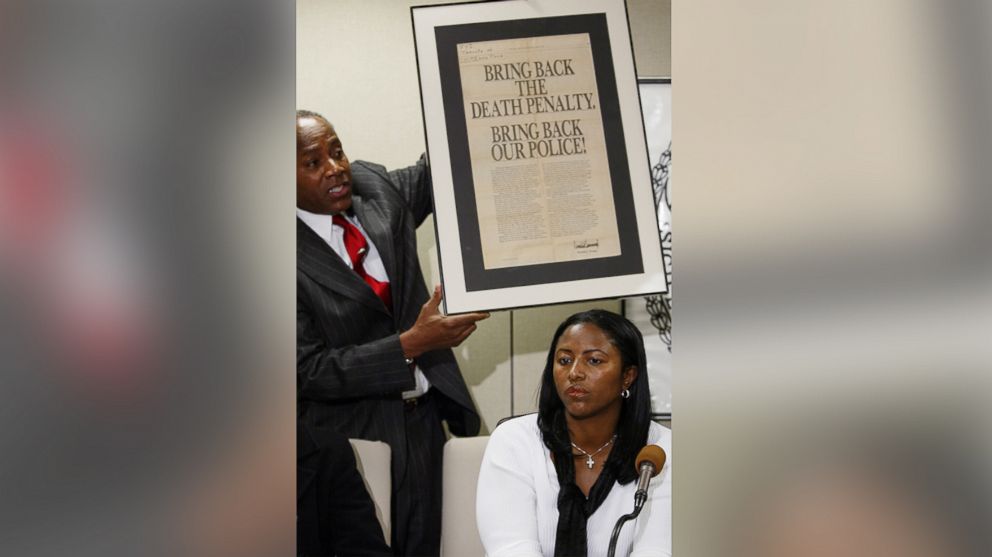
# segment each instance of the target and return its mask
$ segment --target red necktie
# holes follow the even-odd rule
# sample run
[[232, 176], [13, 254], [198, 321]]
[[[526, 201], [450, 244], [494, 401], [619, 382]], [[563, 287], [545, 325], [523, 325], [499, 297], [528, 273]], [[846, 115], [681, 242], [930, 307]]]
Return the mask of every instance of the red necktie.
[[360, 230], [341, 215], [333, 215], [333, 223], [344, 228], [344, 242], [354, 270], [372, 289], [383, 302], [388, 310], [392, 310], [390, 283], [379, 281], [369, 275], [365, 270], [362, 262], [368, 251], [368, 242]]

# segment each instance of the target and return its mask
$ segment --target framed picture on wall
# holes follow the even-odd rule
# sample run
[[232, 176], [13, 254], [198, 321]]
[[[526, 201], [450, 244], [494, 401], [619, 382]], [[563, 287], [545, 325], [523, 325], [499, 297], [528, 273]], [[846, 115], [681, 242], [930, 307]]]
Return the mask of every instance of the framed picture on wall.
[[413, 7], [412, 15], [427, 146], [433, 184], [440, 272], [446, 313], [503, 309], [665, 292], [667, 286], [652, 188], [624, 0], [500, 0], [494, 1]]
[[638, 84], [649, 156], [652, 186], [658, 217], [657, 225], [668, 282], [665, 292], [656, 295], [625, 298], [623, 305], [625, 315], [639, 328], [644, 338], [648, 364], [649, 383], [652, 395], [652, 410], [656, 417], [662, 419], [671, 419], [672, 399], [672, 360], [671, 356], [672, 336], [672, 291], [671, 287], [672, 241], [671, 200], [670, 194], [672, 149], [671, 106], [671, 78], [638, 78]]

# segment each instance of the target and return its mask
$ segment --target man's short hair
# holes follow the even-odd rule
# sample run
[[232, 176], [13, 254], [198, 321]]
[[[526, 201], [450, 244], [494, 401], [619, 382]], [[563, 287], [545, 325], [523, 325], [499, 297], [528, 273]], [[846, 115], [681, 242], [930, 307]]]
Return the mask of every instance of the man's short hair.
[[297, 119], [305, 118], [309, 118], [320, 119], [326, 122], [329, 122], [325, 117], [320, 114], [313, 111], [300, 109], [302, 110], [297, 110], [296, 115]]

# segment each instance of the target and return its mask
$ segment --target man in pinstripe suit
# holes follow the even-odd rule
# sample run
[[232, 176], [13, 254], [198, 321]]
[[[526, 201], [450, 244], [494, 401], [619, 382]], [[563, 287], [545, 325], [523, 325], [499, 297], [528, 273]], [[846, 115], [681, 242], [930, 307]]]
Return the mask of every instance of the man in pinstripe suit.
[[441, 459], [445, 435], [440, 421], [444, 420], [454, 435], [477, 435], [481, 422], [450, 348], [463, 342], [489, 314], [479, 313], [445, 316], [439, 312], [440, 288], [429, 296], [417, 257], [415, 230], [432, 210], [429, 172], [423, 158], [414, 166], [390, 172], [381, 166], [359, 161], [350, 164], [332, 124], [316, 113], [297, 112], [297, 362], [298, 420], [313, 430], [332, 429], [351, 437], [385, 441], [391, 446], [393, 487], [392, 548], [397, 555], [438, 555], [440, 541]]

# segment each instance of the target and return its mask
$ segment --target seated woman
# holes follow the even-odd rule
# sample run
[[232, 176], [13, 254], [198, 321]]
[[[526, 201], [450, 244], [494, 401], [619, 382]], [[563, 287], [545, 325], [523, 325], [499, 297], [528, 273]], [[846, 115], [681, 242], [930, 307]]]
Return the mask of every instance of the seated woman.
[[[635, 326], [622, 316], [599, 309], [573, 314], [559, 326], [552, 340], [542, 378], [538, 413], [507, 420], [495, 429], [488, 444], [480, 472], [477, 495], [477, 519], [481, 539], [489, 557], [518, 556], [548, 557], [607, 556], [610, 536], [618, 517], [633, 511], [636, 483], [635, 456], [647, 444], [659, 444], [670, 456], [671, 432], [650, 420], [650, 401], [643, 339]], [[620, 533], [616, 556], [671, 556], [671, 488], [670, 463], [651, 482], [648, 500], [635, 522], [628, 522]]]

